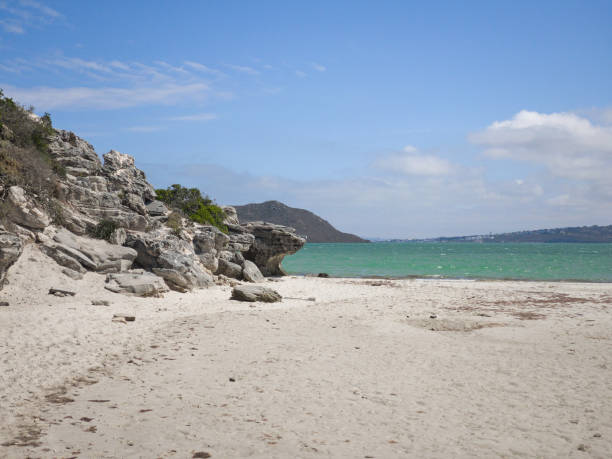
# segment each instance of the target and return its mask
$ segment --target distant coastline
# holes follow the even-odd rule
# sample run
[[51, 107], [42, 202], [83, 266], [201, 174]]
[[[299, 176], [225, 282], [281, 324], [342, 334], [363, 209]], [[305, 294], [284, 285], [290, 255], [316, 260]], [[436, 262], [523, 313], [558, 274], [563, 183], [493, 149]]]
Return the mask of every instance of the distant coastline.
[[430, 238], [420, 239], [393, 239], [371, 238], [372, 242], [463, 242], [480, 243], [484, 242], [499, 243], [508, 243], [512, 242], [519, 243], [612, 243], [612, 225], [603, 226], [595, 225], [590, 226], [572, 227], [532, 230], [504, 233]]

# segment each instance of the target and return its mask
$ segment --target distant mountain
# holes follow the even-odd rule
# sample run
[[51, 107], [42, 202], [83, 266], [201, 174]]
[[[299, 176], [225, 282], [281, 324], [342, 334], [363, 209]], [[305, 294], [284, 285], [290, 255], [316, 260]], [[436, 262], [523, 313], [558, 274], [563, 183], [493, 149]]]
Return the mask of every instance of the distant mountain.
[[449, 237], [444, 237], [429, 239], [423, 239], [418, 241], [441, 242], [535, 242], [558, 243], [563, 242], [608, 243], [612, 243], [612, 225], [604, 226], [592, 225], [594, 226], [573, 227], [533, 230], [498, 234]]
[[242, 223], [253, 221], [265, 221], [295, 228], [297, 234], [307, 236], [307, 242], [370, 242], [355, 235], [341, 232], [336, 229], [327, 221], [307, 210], [290, 207], [278, 201], [268, 201], [257, 204], [249, 204], [241, 206], [234, 206], [237, 212], [239, 220]]

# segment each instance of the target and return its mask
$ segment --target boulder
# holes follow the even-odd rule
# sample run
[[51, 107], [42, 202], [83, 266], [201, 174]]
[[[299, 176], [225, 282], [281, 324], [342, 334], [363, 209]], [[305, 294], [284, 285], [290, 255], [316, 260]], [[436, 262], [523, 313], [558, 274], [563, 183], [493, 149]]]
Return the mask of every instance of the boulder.
[[242, 268], [241, 266], [226, 260], [220, 257], [218, 264], [218, 268], [217, 273], [222, 274], [228, 277], [240, 280], [242, 277]]
[[8, 190], [4, 204], [4, 208], [7, 219], [19, 225], [32, 229], [38, 230], [43, 229], [51, 223], [51, 220], [45, 211], [41, 209], [33, 199], [27, 196], [25, 190], [17, 186], [11, 186]]
[[242, 271], [242, 277], [245, 281], [252, 282], [261, 282], [265, 280], [264, 276], [262, 274], [256, 265], [252, 262], [245, 259]]
[[252, 222], [244, 225], [245, 230], [254, 236], [255, 240], [247, 252], [244, 253], [245, 258], [255, 263], [264, 276], [277, 275], [287, 275], [281, 266], [282, 261], [285, 256], [297, 252], [306, 242], [305, 238], [296, 235], [294, 229], [280, 225], [262, 222]]
[[163, 279], [149, 272], [141, 270], [133, 270], [125, 273], [112, 273], [107, 275], [105, 288], [116, 293], [135, 296], [146, 297], [162, 297], [164, 292], [169, 291]]
[[21, 254], [23, 250], [23, 244], [20, 238], [16, 235], [7, 231], [2, 227], [0, 227], [0, 289], [3, 286], [7, 270], [14, 264]]
[[258, 301], [270, 303], [274, 302], [278, 302], [282, 300], [282, 298], [280, 294], [274, 290], [263, 286], [247, 285], [240, 285], [234, 287], [232, 291], [231, 299], [239, 301], [255, 302]]

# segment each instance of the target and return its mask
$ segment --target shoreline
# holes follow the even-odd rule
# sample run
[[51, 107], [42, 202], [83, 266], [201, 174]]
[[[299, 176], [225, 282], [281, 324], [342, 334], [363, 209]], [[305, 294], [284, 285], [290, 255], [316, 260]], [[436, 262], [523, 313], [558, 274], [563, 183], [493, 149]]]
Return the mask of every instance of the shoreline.
[[[0, 309], [3, 344], [0, 362], [0, 446], [0, 457], [191, 457], [197, 452], [208, 452], [213, 457], [415, 457], [568, 456], [586, 449], [592, 457], [605, 457], [612, 448], [612, 353], [612, 287], [608, 284], [424, 279], [321, 278], [288, 276], [264, 282], [285, 297], [281, 303], [242, 303], [230, 300], [231, 287], [217, 286], [184, 294], [170, 292], [163, 298], [132, 298], [104, 290], [104, 276], [88, 272], [82, 280], [72, 281], [31, 245], [8, 273], [9, 283], [1, 294], [11, 305]], [[46, 294], [49, 286], [77, 290], [76, 296], [60, 298]], [[136, 322], [112, 323], [114, 313], [133, 313]], [[109, 306], [92, 306], [91, 300], [108, 300]]]
[[[612, 284], [612, 280], [595, 280], [573, 279], [536, 279], [514, 278], [474, 277], [461, 277], [434, 275], [416, 275], [394, 276], [373, 275], [363, 276], [337, 276], [326, 273], [327, 276], [323, 278], [338, 279], [368, 279], [391, 280], [409, 280], [413, 279], [426, 280], [441, 280], [458, 281], [481, 282], [493, 281], [508, 282], [546, 282], [559, 283]], [[318, 277], [318, 273], [301, 273], [288, 272], [287, 276], [305, 277], [303, 278]]]

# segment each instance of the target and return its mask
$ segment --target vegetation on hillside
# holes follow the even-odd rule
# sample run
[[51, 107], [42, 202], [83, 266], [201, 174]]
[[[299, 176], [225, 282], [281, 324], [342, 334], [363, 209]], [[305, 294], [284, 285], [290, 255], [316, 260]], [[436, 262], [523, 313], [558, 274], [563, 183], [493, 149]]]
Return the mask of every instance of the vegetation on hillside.
[[50, 210], [54, 210], [53, 200], [56, 184], [59, 177], [65, 174], [62, 166], [55, 162], [49, 154], [48, 139], [54, 132], [50, 115], [46, 113], [41, 118], [33, 114], [33, 107], [27, 108], [17, 103], [12, 98], [5, 97], [0, 88], [0, 184], [5, 190], [11, 186], [19, 186], [36, 195], [41, 203]]
[[199, 189], [195, 188], [187, 188], [178, 184], [174, 184], [166, 189], [156, 189], [157, 199], [163, 202], [171, 208], [184, 214], [191, 220], [198, 223], [212, 225], [218, 228], [225, 233], [228, 233], [228, 228], [223, 222], [225, 215], [222, 209], [217, 205], [207, 196], [203, 197]]

